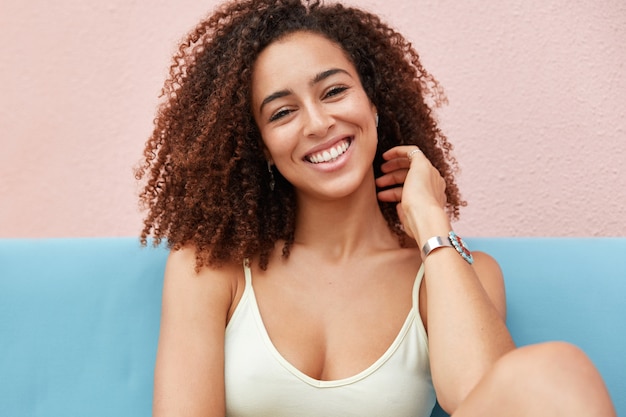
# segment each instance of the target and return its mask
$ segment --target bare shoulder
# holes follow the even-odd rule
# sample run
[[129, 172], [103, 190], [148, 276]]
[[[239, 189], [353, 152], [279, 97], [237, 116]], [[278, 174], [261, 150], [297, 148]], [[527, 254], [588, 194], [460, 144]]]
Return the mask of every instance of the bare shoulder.
[[502, 273], [499, 265], [495, 258], [488, 254], [480, 251], [476, 251], [471, 253], [474, 257], [474, 261], [473, 265], [478, 275], [483, 275], [495, 277], [502, 277]]
[[506, 318], [506, 299], [503, 274], [499, 265], [493, 257], [484, 252], [476, 251], [478, 252], [473, 252], [474, 262], [474, 269], [483, 287], [489, 296], [492, 302], [502, 317]]
[[[194, 246], [188, 246], [178, 250], [172, 250], [168, 256], [165, 271], [163, 294], [164, 307], [166, 307], [166, 302], [170, 301], [176, 304], [186, 305], [187, 302], [194, 302], [194, 306], [200, 308], [207, 305], [203, 301], [211, 301], [211, 305], [215, 307], [220, 306], [228, 311], [230, 303], [236, 292], [240, 276], [243, 272], [243, 267], [239, 265], [229, 264], [218, 267], [204, 266], [196, 270], [196, 252]], [[201, 302], [195, 305], [195, 301]]]
[[243, 265], [224, 265], [219, 267], [205, 266], [196, 269], [196, 253], [195, 248], [190, 246], [177, 250], [172, 250], [167, 260], [164, 279], [162, 300], [161, 331], [169, 334], [169, 330], [178, 337], [182, 336], [186, 338], [196, 337], [200, 335], [209, 336], [205, 333], [212, 328], [212, 338], [217, 333], [223, 333], [232, 309], [234, 300], [243, 279]]

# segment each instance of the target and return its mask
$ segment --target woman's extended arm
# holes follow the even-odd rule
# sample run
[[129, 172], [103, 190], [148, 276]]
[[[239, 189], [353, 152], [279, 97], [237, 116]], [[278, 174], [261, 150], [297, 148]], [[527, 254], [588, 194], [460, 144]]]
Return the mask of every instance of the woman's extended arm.
[[[452, 413], [497, 359], [515, 347], [504, 322], [505, 309], [504, 292], [501, 273], [496, 262], [486, 254], [477, 254], [474, 266], [470, 265], [453, 249], [445, 248], [434, 251], [424, 259], [427, 300], [427, 321], [432, 375], [439, 402], [445, 410]], [[409, 161], [406, 154], [416, 147], [400, 146], [383, 154], [387, 162], [382, 171], [397, 177], [383, 176], [376, 181], [380, 187], [404, 183], [402, 188], [391, 189], [379, 194], [380, 199], [386, 201], [398, 201], [398, 213], [405, 229], [421, 248], [429, 238], [436, 236], [446, 237], [451, 230], [450, 220], [445, 210], [445, 182], [423, 154], [419, 153]]]
[[228, 268], [217, 270], [204, 267], [199, 273], [195, 271], [195, 251], [190, 247], [171, 253], [168, 259], [165, 274], [160, 333], [155, 371], [153, 413], [155, 417], [193, 416], [212, 417], [224, 417], [224, 336], [227, 317], [234, 291], [233, 271]]

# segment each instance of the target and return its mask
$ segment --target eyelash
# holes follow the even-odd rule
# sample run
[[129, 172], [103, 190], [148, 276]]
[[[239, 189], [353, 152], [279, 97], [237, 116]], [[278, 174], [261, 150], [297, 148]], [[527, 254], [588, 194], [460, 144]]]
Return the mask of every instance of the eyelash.
[[277, 120], [289, 114], [291, 111], [286, 109], [282, 109], [275, 113], [270, 116], [269, 121], [272, 122]]
[[[334, 87], [327, 91], [323, 98], [330, 98], [340, 94], [349, 89], [349, 87], [345, 86], [338, 86]], [[269, 121], [273, 122], [282, 118], [288, 115], [292, 111], [288, 109], [281, 109], [275, 113], [270, 116]]]
[[332, 97], [336, 95], [340, 94], [348, 89], [348, 87], [344, 86], [338, 86], [332, 88], [326, 93], [324, 97]]

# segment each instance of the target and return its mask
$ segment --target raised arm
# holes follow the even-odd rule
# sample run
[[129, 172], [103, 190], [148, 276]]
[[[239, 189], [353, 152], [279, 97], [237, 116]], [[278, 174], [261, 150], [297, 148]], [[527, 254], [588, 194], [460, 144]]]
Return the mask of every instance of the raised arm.
[[[442, 248], [432, 252], [424, 259], [427, 306], [425, 321], [428, 331], [432, 376], [439, 402], [446, 411], [452, 412], [496, 361], [515, 346], [505, 325], [505, 301], [502, 277], [497, 263], [487, 255], [478, 253], [472, 266], [452, 248]], [[378, 178], [377, 183], [381, 187], [403, 183], [403, 187], [389, 189], [379, 194], [380, 199], [386, 201], [398, 201], [398, 213], [406, 231], [422, 249], [427, 240], [435, 236], [446, 237], [452, 229], [449, 218], [445, 210], [445, 182], [423, 154], [416, 152], [409, 162], [407, 153], [417, 148], [408, 146], [400, 146], [392, 149], [383, 155], [388, 162], [382, 168], [389, 175]]]
[[236, 285], [235, 272], [228, 268], [217, 270], [204, 268], [199, 272], [195, 272], [195, 253], [191, 247], [170, 253], [165, 273], [160, 333], [155, 371], [153, 413], [153, 417], [201, 417], [225, 417], [224, 397], [224, 336], [226, 323]]

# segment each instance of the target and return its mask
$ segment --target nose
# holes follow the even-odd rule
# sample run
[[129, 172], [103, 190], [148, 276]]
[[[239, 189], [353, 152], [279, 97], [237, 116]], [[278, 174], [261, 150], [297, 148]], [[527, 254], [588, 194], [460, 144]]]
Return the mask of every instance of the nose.
[[306, 108], [304, 121], [303, 132], [306, 136], [310, 136], [325, 137], [328, 131], [334, 124], [334, 117], [326, 111], [322, 105], [311, 105]]

